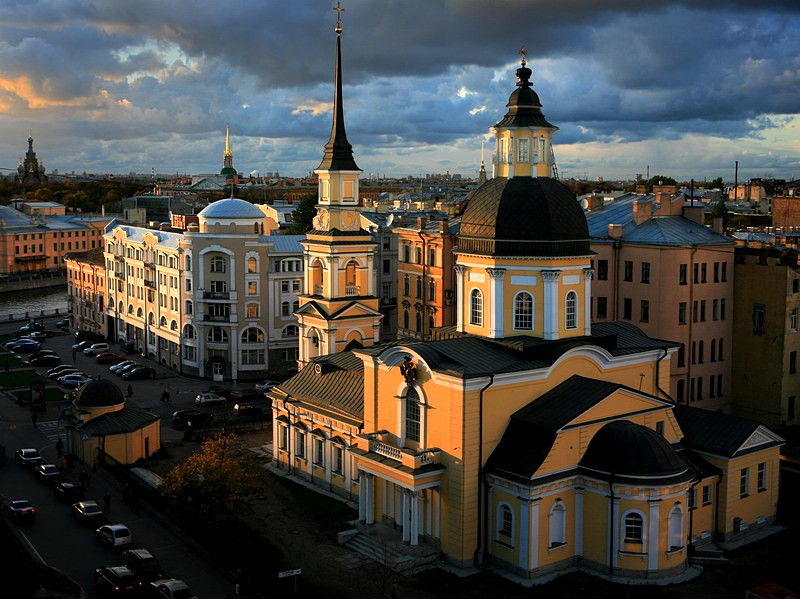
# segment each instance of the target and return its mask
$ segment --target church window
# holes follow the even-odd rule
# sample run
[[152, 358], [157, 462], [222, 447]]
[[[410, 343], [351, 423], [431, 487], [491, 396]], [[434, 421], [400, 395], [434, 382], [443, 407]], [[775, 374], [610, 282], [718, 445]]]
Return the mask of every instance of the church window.
[[529, 139], [519, 139], [517, 143], [518, 145], [518, 162], [528, 162], [530, 158], [529, 153]]
[[566, 296], [565, 309], [565, 329], [573, 329], [577, 328], [577, 295], [574, 291], [570, 291]]
[[549, 546], [554, 547], [562, 545], [566, 543], [566, 508], [561, 500], [557, 500], [552, 507], [549, 514]]
[[539, 143], [538, 152], [538, 161], [543, 163], [546, 159], [546, 140], [543, 136], [538, 139]]
[[643, 543], [644, 524], [643, 517], [637, 513], [628, 513], [624, 519], [624, 541], [627, 543]]
[[408, 329], [410, 325], [410, 317], [408, 309], [404, 309], [403, 320], [403, 328]]
[[520, 292], [515, 296], [514, 305], [514, 330], [524, 330], [528, 331], [533, 330], [533, 298], [531, 294], [527, 292]]
[[684, 545], [683, 524], [683, 513], [680, 505], [676, 505], [670, 512], [668, 518], [668, 546], [670, 551], [674, 551], [680, 549]]
[[306, 438], [305, 431], [297, 430], [295, 434], [295, 456], [299, 458], [304, 459], [306, 454], [305, 444]]
[[473, 289], [470, 295], [470, 325], [482, 326], [483, 322], [483, 299], [481, 291], [478, 289]]
[[507, 153], [508, 155], [507, 148], [507, 139], [504, 138], [499, 140], [499, 144], [500, 148], [499, 147], [500, 161], [503, 162], [507, 162], [508, 158]]
[[506, 542], [510, 543], [510, 540], [513, 536], [513, 528], [514, 524], [513, 519], [513, 513], [509, 505], [505, 504], [502, 504], [499, 509], [498, 526], [498, 534], [507, 537]]
[[413, 387], [409, 387], [405, 400], [405, 438], [410, 441], [416, 442], [420, 442], [420, 430], [421, 416], [419, 396]]
[[343, 474], [344, 457], [344, 453], [343, 448], [338, 446], [334, 446], [332, 453], [332, 471], [337, 474]]
[[312, 457], [314, 465], [320, 467], [324, 467], [324, 439], [316, 436], [313, 439], [313, 455]]
[[251, 327], [244, 330], [242, 334], [241, 339], [242, 343], [264, 343], [264, 333], [259, 328]]

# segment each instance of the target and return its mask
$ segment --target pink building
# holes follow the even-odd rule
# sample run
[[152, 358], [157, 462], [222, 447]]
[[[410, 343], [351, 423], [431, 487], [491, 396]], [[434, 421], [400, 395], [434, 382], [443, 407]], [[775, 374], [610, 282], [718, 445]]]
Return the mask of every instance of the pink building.
[[645, 195], [631, 193], [599, 205], [590, 205], [587, 215], [592, 243], [591, 248], [595, 252], [592, 315], [594, 321], [627, 321], [643, 330], [648, 336], [679, 342], [683, 346], [673, 358], [669, 393], [677, 402], [713, 410], [730, 411], [733, 301], [733, 280], [734, 242], [703, 225], [703, 205], [694, 206], [673, 187], [664, 187]]

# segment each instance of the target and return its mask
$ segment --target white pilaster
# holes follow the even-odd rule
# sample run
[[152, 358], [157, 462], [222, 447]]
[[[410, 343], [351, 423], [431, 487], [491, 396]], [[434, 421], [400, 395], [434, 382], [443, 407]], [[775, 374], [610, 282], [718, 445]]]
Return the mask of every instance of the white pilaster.
[[649, 500], [648, 543], [647, 551], [648, 553], [648, 570], [654, 571], [658, 569], [659, 548], [659, 516], [661, 499]]
[[455, 299], [456, 303], [457, 327], [457, 331], [464, 332], [464, 308], [465, 304], [463, 296], [464, 284], [464, 267], [461, 265], [455, 265], [454, 269], [456, 273], [456, 295]]
[[611, 542], [611, 549], [612, 553], [611, 560], [613, 567], [618, 567], [618, 562], [619, 540], [621, 532], [620, 529], [622, 525], [619, 520], [619, 500], [615, 497], [610, 498], [611, 504], [611, 520], [609, 523], [609, 533], [613, 535]]
[[411, 506], [411, 533], [410, 546], [417, 546], [419, 543], [419, 519], [420, 515], [419, 506], [419, 493], [415, 491], [410, 492]]
[[410, 500], [408, 491], [404, 489], [402, 492], [403, 502], [402, 532], [403, 538], [403, 542], [407, 543], [410, 542], [411, 537], [410, 516]]
[[360, 471], [359, 471], [358, 475], [359, 485], [358, 507], [359, 513], [358, 517], [360, 523], [366, 523], [366, 492], [365, 473]]
[[530, 543], [528, 569], [531, 570], [539, 567], [539, 539], [540, 529], [539, 525], [540, 513], [540, 499], [535, 499], [529, 503], [529, 508], [530, 512], [529, 519], [529, 535]]
[[574, 542], [575, 548], [574, 555], [577, 556], [582, 555], [583, 549], [583, 528], [584, 516], [583, 512], [584, 498], [584, 489], [581, 487], [577, 487], [575, 491], [575, 517], [574, 521], [575, 533], [575, 538]]
[[584, 292], [583, 296], [584, 316], [584, 336], [591, 336], [591, 317], [592, 295], [591, 296], [592, 288], [592, 278], [593, 270], [587, 267], [584, 271]]
[[543, 338], [547, 340], [559, 339], [560, 319], [562, 315], [561, 303], [559, 299], [559, 286], [558, 282], [561, 274], [561, 270], [548, 270], [542, 272], [542, 277], [544, 285], [544, 291], [543, 295], [544, 299], [543, 315], [544, 323], [544, 334]]
[[511, 129], [510, 134], [508, 141], [508, 150], [507, 163], [508, 175], [507, 175], [509, 179], [514, 177], [514, 168], [516, 153], [514, 131]]
[[486, 270], [490, 277], [489, 298], [489, 336], [492, 338], [502, 338], [504, 335], [504, 292], [503, 281], [506, 270], [501, 268], [487, 268]]

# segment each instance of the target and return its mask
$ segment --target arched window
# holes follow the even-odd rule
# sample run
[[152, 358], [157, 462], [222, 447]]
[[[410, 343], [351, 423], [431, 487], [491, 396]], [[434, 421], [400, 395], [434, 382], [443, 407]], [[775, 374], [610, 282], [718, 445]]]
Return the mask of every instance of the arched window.
[[283, 329], [282, 333], [282, 337], [286, 338], [291, 337], [297, 337], [299, 333], [298, 325], [289, 325]]
[[723, 341], [725, 341], [721, 338], [719, 339], [718, 350], [718, 361], [723, 361], [724, 357], [723, 346]]
[[564, 504], [561, 500], [556, 500], [549, 513], [549, 547], [554, 547], [566, 544], [566, 508]]
[[345, 285], [349, 287], [357, 285], [356, 284], [357, 263], [354, 261], [349, 261], [346, 266], [345, 271]]
[[134, 309], [133, 304], [129, 304], [128, 307], [128, 312], [129, 314], [133, 314], [134, 313]]
[[577, 294], [573, 291], [569, 291], [566, 296], [565, 307], [565, 329], [577, 329]]
[[710, 350], [710, 361], [715, 363], [716, 359], [716, 339], [712, 339], [711, 341]]
[[188, 256], [185, 256], [185, 271], [191, 271], [192, 267], [192, 259], [190, 255], [186, 255]]
[[633, 512], [626, 514], [624, 521], [624, 542], [629, 543], [644, 543], [644, 522], [643, 518], [640, 514]]
[[148, 323], [151, 325], [155, 325], [155, 317], [153, 312], [150, 312], [148, 315]]
[[470, 294], [470, 325], [482, 326], [483, 314], [483, 300], [481, 291], [478, 289], [473, 289]]
[[119, 314], [123, 314], [124, 312], [124, 305], [122, 301], [121, 300], [118, 304], [118, 312]]
[[186, 339], [195, 339], [195, 331], [194, 327], [190, 324], [188, 324], [184, 326], [183, 331], [183, 337]]
[[220, 327], [212, 327], [208, 332], [207, 341], [214, 343], [228, 343], [228, 334], [226, 330]]
[[143, 309], [140, 307], [138, 307], [136, 313], [137, 317], [142, 318], [143, 316]]
[[403, 315], [403, 327], [404, 329], [408, 329], [410, 325], [410, 317], [408, 309], [405, 309]]
[[415, 283], [415, 297], [418, 298], [422, 298], [423, 294], [423, 282], [422, 277], [417, 277]]
[[258, 273], [257, 260], [255, 257], [251, 256], [247, 258], [247, 272], [250, 273]]
[[290, 315], [290, 305], [288, 301], [285, 301], [281, 303], [281, 315], [284, 317], [289, 317]]
[[193, 313], [193, 302], [190, 300], [186, 300], [185, 305], [185, 314], [188, 315], [192, 315]]
[[170, 329], [173, 330], [178, 330], [178, 324], [177, 320], [172, 320], [170, 324]]
[[436, 327], [434, 314], [430, 314], [429, 317], [428, 328], [429, 326], [429, 331], [432, 331]]
[[675, 505], [668, 515], [668, 547], [670, 551], [678, 550], [684, 546], [683, 522], [683, 513], [680, 505]]
[[159, 320], [159, 326], [164, 327], [167, 325], [167, 321], [166, 317], [162, 315]]
[[406, 297], [410, 295], [410, 279], [409, 275], [404, 275], [403, 284], [403, 293]]
[[296, 300], [292, 303], [292, 310], [293, 312], [297, 312], [299, 309], [299, 302], [300, 301]]
[[527, 292], [520, 292], [515, 296], [514, 305], [514, 330], [524, 330], [529, 331], [533, 330], [533, 298], [531, 294]]
[[405, 399], [405, 438], [410, 441], [416, 442], [420, 442], [420, 428], [421, 418], [419, 397], [416, 390], [412, 387], [409, 387]]
[[419, 310], [416, 312], [415, 319], [415, 323], [416, 331], [418, 332], [422, 332], [422, 328], [423, 318], [422, 314]]
[[242, 343], [264, 343], [264, 333], [259, 328], [251, 327], [246, 329], [242, 332], [241, 339]]
[[435, 300], [436, 296], [436, 285], [435, 281], [431, 280], [428, 284], [428, 300], [433, 301]]
[[513, 544], [514, 521], [514, 516], [511, 508], [508, 504], [504, 503], [498, 506], [497, 521], [497, 530], [498, 540], [500, 540], [506, 544], [511, 545]]

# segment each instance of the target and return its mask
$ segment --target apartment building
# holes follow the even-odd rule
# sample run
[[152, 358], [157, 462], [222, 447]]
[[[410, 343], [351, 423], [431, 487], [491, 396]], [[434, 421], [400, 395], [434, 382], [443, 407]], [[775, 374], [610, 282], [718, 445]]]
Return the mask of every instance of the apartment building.
[[108, 335], [106, 319], [106, 274], [104, 254], [102, 248], [98, 248], [89, 252], [65, 256], [65, 263], [67, 270], [67, 291], [68, 311], [72, 318], [72, 325], [79, 330], [85, 330], [100, 333], [104, 335]]

